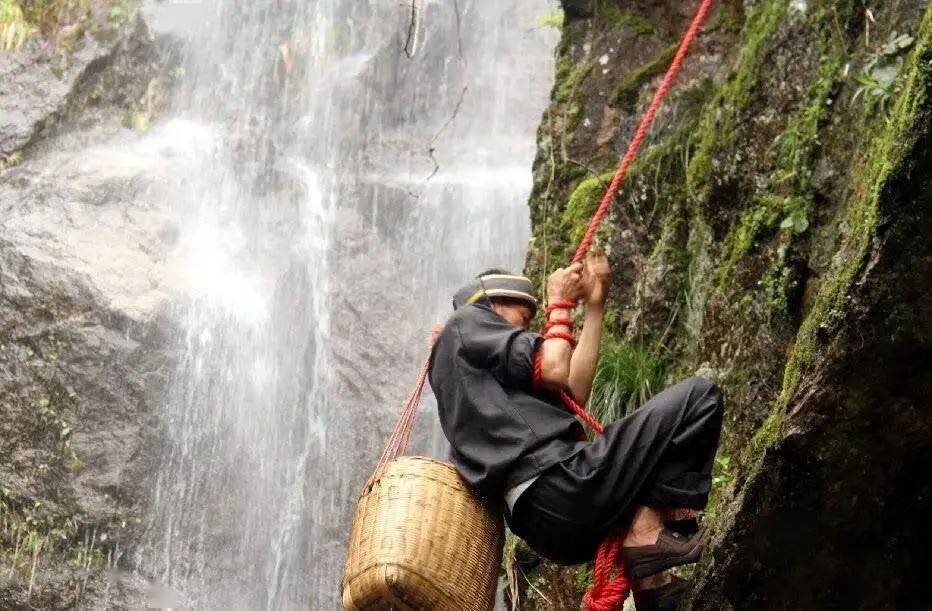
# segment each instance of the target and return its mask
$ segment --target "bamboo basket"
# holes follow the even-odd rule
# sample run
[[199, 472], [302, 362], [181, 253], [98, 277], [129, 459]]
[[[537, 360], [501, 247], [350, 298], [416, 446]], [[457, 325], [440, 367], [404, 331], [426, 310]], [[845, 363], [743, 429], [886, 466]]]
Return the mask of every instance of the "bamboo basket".
[[351, 533], [348, 557], [342, 580], [342, 597], [345, 610], [398, 610], [487, 611], [493, 608], [504, 535], [501, 514], [485, 506], [467, 489], [451, 465], [424, 457], [400, 457], [377, 469], [366, 485], [360, 497]]

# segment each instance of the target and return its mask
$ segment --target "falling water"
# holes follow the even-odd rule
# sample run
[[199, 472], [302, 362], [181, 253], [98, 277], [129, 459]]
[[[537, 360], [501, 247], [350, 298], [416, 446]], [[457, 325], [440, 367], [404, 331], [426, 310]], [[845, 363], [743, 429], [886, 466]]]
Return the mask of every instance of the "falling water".
[[[173, 111], [150, 138], [169, 142], [179, 168], [169, 185], [178, 232], [171, 268], [184, 297], [170, 313], [177, 326], [175, 366], [159, 408], [163, 437], [146, 544], [140, 552], [140, 571], [188, 605], [203, 608], [339, 608], [339, 575], [356, 494], [378, 456], [394, 416], [424, 354], [425, 331], [448, 315], [452, 288], [488, 266], [521, 267], [529, 232], [525, 202], [530, 186], [535, 130], [549, 91], [556, 32], [536, 24], [554, 6], [547, 0], [273, 0], [205, 0], [152, 4], [149, 16], [155, 27], [181, 36], [185, 60]], [[425, 416], [417, 450], [441, 453], [442, 445]]]

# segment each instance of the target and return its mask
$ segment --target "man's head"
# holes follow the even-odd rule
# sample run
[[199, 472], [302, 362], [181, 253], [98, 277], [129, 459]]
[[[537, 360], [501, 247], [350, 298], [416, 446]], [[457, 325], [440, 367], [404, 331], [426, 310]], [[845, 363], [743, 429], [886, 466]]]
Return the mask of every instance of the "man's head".
[[513, 299], [503, 298], [491, 298], [492, 308], [510, 324], [521, 327], [527, 330], [530, 326], [535, 314], [536, 309], [532, 309], [527, 302]]
[[475, 281], [464, 287], [456, 294], [453, 301], [454, 309], [472, 303], [485, 303], [512, 325], [529, 328], [537, 308], [537, 301], [534, 295], [533, 285], [530, 280], [522, 276], [514, 275], [503, 269], [493, 268], [478, 275]]

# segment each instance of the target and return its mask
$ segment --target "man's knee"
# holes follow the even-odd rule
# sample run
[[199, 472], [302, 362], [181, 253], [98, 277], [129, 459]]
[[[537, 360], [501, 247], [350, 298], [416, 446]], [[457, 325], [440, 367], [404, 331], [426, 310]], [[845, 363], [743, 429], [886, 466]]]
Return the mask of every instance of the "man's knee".
[[696, 417], [721, 421], [723, 408], [722, 395], [718, 387], [706, 378], [698, 377], [691, 377], [668, 388], [656, 395], [638, 411], [650, 412], [652, 417], [663, 418], [678, 422], [682, 418], [695, 419]]
[[710, 380], [701, 376], [693, 376], [683, 381], [682, 384], [686, 385], [689, 389], [698, 394], [706, 394], [715, 396], [721, 399], [721, 392], [718, 386]]
[[698, 376], [694, 376], [685, 380], [681, 383], [685, 388], [690, 402], [697, 407], [710, 412], [714, 412], [716, 416], [721, 417], [724, 407], [724, 403], [722, 393], [718, 386], [706, 378]]

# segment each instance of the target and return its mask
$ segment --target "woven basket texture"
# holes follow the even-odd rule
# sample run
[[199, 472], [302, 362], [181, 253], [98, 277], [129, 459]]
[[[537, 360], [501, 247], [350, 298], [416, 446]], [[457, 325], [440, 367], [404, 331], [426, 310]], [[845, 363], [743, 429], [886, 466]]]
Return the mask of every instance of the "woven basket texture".
[[367, 483], [360, 497], [351, 534], [349, 552], [342, 582], [343, 605], [346, 609], [373, 610], [402, 610], [487, 611], [493, 608], [504, 537], [501, 515], [482, 504], [465, 486], [451, 465], [425, 457], [402, 457], [388, 463], [376, 471]]

